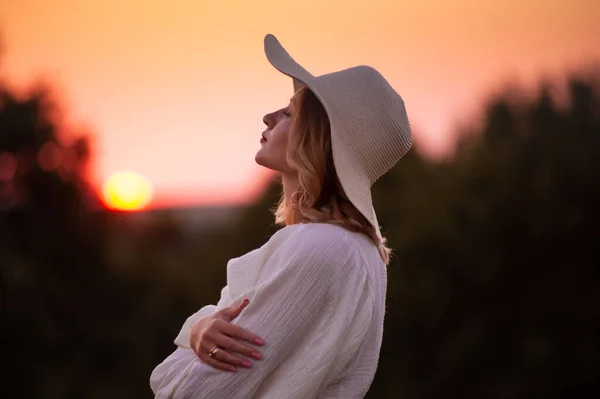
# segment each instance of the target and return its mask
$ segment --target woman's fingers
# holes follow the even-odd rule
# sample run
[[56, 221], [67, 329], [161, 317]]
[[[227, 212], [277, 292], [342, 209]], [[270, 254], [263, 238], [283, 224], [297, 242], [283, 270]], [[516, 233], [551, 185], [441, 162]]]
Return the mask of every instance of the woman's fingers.
[[245, 329], [234, 324], [229, 323], [219, 324], [220, 331], [228, 336], [236, 339], [240, 339], [253, 344], [258, 345], [263, 345], [264, 341], [259, 337], [255, 334]]
[[213, 358], [223, 363], [227, 363], [230, 366], [237, 366], [241, 367], [250, 368], [251, 364], [247, 359], [243, 359], [231, 354], [230, 351], [225, 348], [221, 348], [216, 351], [215, 355]]
[[221, 311], [223, 316], [229, 319], [227, 323], [218, 323], [219, 330], [225, 334], [233, 338], [240, 339], [255, 345], [263, 345], [264, 343], [260, 337], [253, 333], [243, 328], [230, 323], [234, 319], [238, 316], [241, 312], [249, 303], [248, 299], [245, 299], [238, 304], [229, 306]]
[[244, 299], [244, 300], [237, 304], [233, 304], [228, 307], [223, 309], [221, 313], [226, 316], [229, 320], [230, 321], [236, 318], [249, 303], [249, 299]]
[[[192, 328], [190, 342], [200, 360], [214, 368], [226, 371], [236, 371], [236, 367], [251, 368], [251, 363], [246, 359], [234, 354], [238, 354], [258, 360], [263, 356], [256, 349], [241, 342], [239, 340], [245, 341], [254, 345], [264, 345], [263, 340], [255, 334], [237, 325], [231, 324], [231, 320], [235, 319], [250, 302], [246, 299], [239, 303], [230, 306], [214, 314], [208, 319], [196, 323]], [[213, 357], [209, 356], [209, 352], [216, 347]]]
[[200, 355], [199, 353], [199, 358], [205, 363], [214, 368], [219, 369], [224, 371], [235, 372], [236, 368], [234, 365], [226, 363], [220, 360], [224, 351], [223, 349], [218, 349], [213, 357], [208, 356], [208, 351], [203, 351]]
[[229, 353], [238, 353], [244, 355], [249, 358], [253, 358], [257, 360], [261, 359], [262, 356], [259, 351], [252, 347], [246, 345], [228, 336], [224, 335], [219, 335], [218, 337], [214, 337], [218, 345], [223, 348]]

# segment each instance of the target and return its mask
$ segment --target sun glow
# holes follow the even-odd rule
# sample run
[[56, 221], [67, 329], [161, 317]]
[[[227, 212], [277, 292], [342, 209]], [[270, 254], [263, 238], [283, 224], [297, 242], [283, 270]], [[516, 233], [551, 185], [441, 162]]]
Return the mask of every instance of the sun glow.
[[112, 209], [124, 211], [131, 211], [142, 210], [149, 204], [152, 199], [153, 193], [153, 188], [149, 181], [141, 175], [133, 172], [119, 172], [114, 174], [105, 181], [103, 188], [103, 199], [106, 206]]

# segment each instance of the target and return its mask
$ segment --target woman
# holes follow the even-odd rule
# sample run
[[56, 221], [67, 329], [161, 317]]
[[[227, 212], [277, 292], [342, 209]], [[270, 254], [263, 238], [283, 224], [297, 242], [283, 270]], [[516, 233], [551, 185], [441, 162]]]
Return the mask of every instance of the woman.
[[264, 246], [227, 263], [227, 282], [218, 304], [204, 307], [186, 321], [175, 341], [178, 348], [152, 372], [151, 386], [157, 398], [361, 398], [366, 394], [376, 371], [382, 339], [386, 286], [386, 267], [390, 253], [380, 232], [372, 203], [370, 189], [373, 183], [399, 161], [411, 147], [410, 128], [402, 99], [378, 72], [369, 67], [361, 66], [315, 77], [294, 61], [273, 35], [266, 35], [265, 50], [268, 59], [275, 68], [294, 79], [295, 93], [288, 106], [263, 117], [266, 127], [255, 162], [282, 174], [283, 194], [275, 216], [277, 222], [284, 225]]

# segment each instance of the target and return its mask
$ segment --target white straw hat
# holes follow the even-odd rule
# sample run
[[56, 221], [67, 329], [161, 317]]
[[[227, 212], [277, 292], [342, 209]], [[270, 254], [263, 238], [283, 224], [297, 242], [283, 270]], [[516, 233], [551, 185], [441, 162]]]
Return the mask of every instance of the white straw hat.
[[370, 66], [358, 66], [315, 77], [295, 61], [272, 34], [267, 34], [264, 40], [265, 53], [270, 63], [277, 69], [294, 80], [294, 90], [298, 90], [303, 84], [310, 89], [319, 99], [326, 111], [330, 121], [333, 160], [338, 177], [346, 195], [351, 202], [375, 228], [377, 235], [381, 237], [380, 229], [372, 203], [371, 188], [375, 181], [391, 169], [409, 150], [412, 144], [411, 130], [403, 100], [380, 73]]

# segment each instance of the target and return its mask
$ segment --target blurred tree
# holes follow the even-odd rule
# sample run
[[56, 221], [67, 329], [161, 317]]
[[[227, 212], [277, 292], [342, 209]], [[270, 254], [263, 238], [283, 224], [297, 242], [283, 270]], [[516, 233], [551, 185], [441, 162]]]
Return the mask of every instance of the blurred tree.
[[566, 108], [559, 108], [546, 85], [542, 86], [537, 99], [525, 104], [506, 98], [498, 98], [488, 106], [484, 126], [473, 142], [445, 164], [422, 166], [415, 154], [402, 161], [375, 189], [376, 208], [383, 209], [381, 221], [391, 229], [389, 237], [399, 263], [390, 267], [389, 308], [380, 368], [369, 397], [431, 398], [448, 396], [466, 398], [575, 397], [587, 392], [598, 392], [600, 346], [600, 292], [596, 287], [600, 254], [596, 247], [600, 239], [596, 225], [600, 217], [600, 88], [595, 80], [573, 75], [568, 81], [569, 95]]
[[0, 282], [2, 325], [0, 336], [3, 347], [3, 359], [7, 365], [0, 383], [0, 396], [4, 398], [133, 397], [141, 392], [147, 393], [147, 374], [134, 379], [139, 366], [140, 352], [148, 352], [149, 346], [141, 347], [136, 340], [146, 342], [144, 335], [137, 336], [131, 332], [143, 319], [134, 317], [143, 307], [132, 294], [136, 288], [134, 282], [116, 275], [106, 263], [107, 246], [114, 215], [98, 210], [97, 198], [86, 182], [86, 166], [91, 154], [88, 137], [76, 137], [68, 143], [55, 120], [58, 111], [47, 90], [37, 90], [29, 95], [19, 96], [4, 87], [0, 87], [0, 265]]

